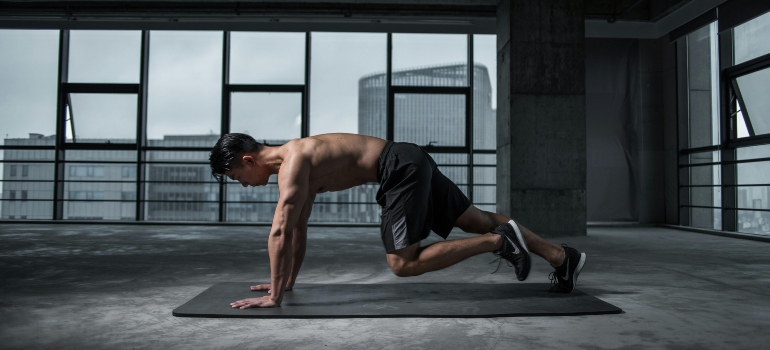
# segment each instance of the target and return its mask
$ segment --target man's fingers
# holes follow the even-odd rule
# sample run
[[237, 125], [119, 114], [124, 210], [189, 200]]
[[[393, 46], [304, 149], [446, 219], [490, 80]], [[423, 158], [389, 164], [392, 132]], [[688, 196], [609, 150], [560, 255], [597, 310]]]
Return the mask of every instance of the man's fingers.
[[232, 308], [236, 308], [243, 309], [255, 307], [276, 307], [275, 303], [270, 300], [269, 297], [265, 296], [266, 297], [245, 299], [234, 302], [230, 304]]
[[272, 287], [271, 286], [270, 284], [262, 284], [258, 285], [252, 286], [249, 288], [253, 291], [268, 290]]

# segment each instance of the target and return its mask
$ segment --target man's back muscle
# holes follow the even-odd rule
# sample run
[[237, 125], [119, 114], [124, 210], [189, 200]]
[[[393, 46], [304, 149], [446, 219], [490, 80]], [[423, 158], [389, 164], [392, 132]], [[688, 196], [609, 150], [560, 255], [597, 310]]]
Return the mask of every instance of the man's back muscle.
[[305, 158], [310, 162], [309, 185], [308, 190], [309, 194], [343, 190], [370, 182], [377, 182], [377, 175], [378, 159], [386, 143], [385, 140], [367, 136], [351, 134], [326, 134], [300, 139], [294, 139], [281, 147], [284, 154], [284, 159], [297, 156]]

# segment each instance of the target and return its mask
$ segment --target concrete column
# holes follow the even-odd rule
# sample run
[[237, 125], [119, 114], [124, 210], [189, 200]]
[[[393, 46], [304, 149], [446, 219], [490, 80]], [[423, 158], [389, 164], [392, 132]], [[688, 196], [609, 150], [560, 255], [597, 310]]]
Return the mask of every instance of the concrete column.
[[497, 13], [498, 41], [497, 182], [498, 211], [512, 217], [542, 237], [586, 235], [586, 123], [585, 100], [584, 1], [564, 0], [534, 1], [530, 0], [504, 0], [499, 3]]

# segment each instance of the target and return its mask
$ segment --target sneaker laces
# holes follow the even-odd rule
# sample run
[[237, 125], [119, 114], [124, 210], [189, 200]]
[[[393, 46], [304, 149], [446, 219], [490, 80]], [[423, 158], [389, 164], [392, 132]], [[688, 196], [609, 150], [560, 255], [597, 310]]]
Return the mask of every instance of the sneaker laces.
[[[503, 259], [509, 267], [513, 267], [514, 266], [512, 262], [510, 262], [509, 258], [502, 255], [494, 254], [498, 256], [498, 258], [488, 263], [488, 264], [492, 264], [496, 262], [498, 263], [498, 265], [496, 269], [490, 274], [492, 274], [496, 273], [499, 269], [502, 263]], [[511, 255], [513, 254], [509, 254], [507, 255]]]
[[560, 283], [559, 280], [558, 275], [557, 275], [555, 270], [549, 274], [549, 280], [550, 280], [552, 285], [556, 285]]

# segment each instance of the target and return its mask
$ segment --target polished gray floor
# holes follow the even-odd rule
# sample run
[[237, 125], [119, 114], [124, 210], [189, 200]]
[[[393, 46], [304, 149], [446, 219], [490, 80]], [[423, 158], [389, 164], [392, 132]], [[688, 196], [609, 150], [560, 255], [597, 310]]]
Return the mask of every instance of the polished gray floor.
[[[113, 349], [135, 348], [166, 349], [212, 348], [350, 349], [734, 349], [763, 348], [770, 341], [770, 256], [768, 243], [706, 235], [664, 228], [638, 227], [591, 227], [588, 236], [551, 240], [575, 246], [588, 253], [587, 263], [577, 287], [625, 310], [623, 314], [590, 316], [469, 319], [297, 319], [279, 320], [174, 318], [171, 311], [218, 281], [267, 281], [266, 227], [0, 224], [0, 348]], [[387, 268], [376, 228], [311, 228], [307, 258], [299, 278], [302, 283], [509, 283], [516, 280], [511, 267], [493, 274], [492, 254], [475, 257], [448, 269], [412, 278], [397, 278]], [[536, 258], [528, 283], [545, 283], [550, 270], [546, 261]]]

